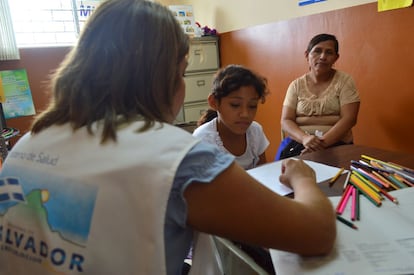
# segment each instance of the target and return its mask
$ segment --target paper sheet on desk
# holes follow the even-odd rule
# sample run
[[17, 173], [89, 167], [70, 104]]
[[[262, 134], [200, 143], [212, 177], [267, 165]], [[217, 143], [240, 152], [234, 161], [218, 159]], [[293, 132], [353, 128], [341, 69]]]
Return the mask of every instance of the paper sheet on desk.
[[[278, 161], [270, 163], [246, 171], [253, 177], [267, 187], [282, 196], [287, 195], [293, 192], [292, 189], [284, 185], [279, 182], [279, 177], [281, 173], [281, 165], [282, 161]], [[305, 160], [305, 164], [306, 163], [315, 170], [318, 183], [329, 179], [336, 175], [340, 168], [329, 166], [324, 164], [311, 161]]]
[[[277, 275], [297, 275], [301, 274], [316, 275], [371, 275], [414, 274], [414, 210], [414, 188], [405, 188], [390, 193], [400, 201], [398, 205], [384, 199], [382, 207], [377, 207], [362, 196], [360, 202], [361, 210], [361, 220], [353, 222], [357, 225], [358, 230], [354, 230], [341, 223], [337, 222], [337, 238], [334, 250], [326, 257], [301, 257], [295, 254], [271, 249], [270, 252]], [[333, 207], [337, 206], [340, 197], [330, 197]], [[342, 215], [350, 221], [350, 205]]]

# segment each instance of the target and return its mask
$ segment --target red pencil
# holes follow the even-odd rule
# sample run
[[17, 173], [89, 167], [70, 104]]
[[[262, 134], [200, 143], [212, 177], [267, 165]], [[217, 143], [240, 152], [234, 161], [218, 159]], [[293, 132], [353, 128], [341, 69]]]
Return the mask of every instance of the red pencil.
[[348, 191], [349, 191], [350, 185], [347, 185], [340, 199], [336, 208], [337, 213], [338, 212], [340, 207], [341, 207], [342, 204], [345, 196]]
[[353, 186], [349, 185], [350, 187], [346, 189], [345, 193], [343, 195], [343, 199], [340, 203], [337, 208], [337, 214], [342, 214], [346, 206], [350, 196], [353, 189]]
[[357, 207], [356, 209], [357, 201], [357, 195], [356, 188], [354, 187], [352, 187], [351, 196], [352, 196], [351, 213], [351, 220], [354, 221], [357, 219]]

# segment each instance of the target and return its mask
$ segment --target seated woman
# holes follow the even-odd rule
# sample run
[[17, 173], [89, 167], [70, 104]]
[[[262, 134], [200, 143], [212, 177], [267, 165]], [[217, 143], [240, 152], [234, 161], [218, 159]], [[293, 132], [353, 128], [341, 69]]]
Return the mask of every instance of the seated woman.
[[352, 127], [356, 125], [360, 102], [359, 95], [352, 77], [344, 72], [336, 70], [333, 66], [339, 57], [339, 45], [335, 36], [328, 34], [319, 34], [312, 38], [305, 52], [305, 56], [309, 65], [309, 72], [291, 82], [288, 88], [283, 105], [281, 120], [282, 131], [287, 136], [279, 148], [276, 160], [290, 157], [308, 152], [318, 151], [333, 146], [353, 143]]

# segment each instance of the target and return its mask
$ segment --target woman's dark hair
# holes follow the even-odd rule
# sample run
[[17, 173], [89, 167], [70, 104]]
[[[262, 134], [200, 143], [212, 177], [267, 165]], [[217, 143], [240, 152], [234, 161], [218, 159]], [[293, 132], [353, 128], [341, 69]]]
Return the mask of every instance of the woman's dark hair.
[[319, 44], [320, 42], [329, 41], [333, 41], [336, 54], [339, 54], [339, 44], [337, 39], [334, 35], [322, 33], [315, 36], [311, 39], [308, 45], [306, 52], [309, 53], [315, 45]]
[[[216, 100], [220, 102], [221, 98], [228, 96], [230, 93], [239, 89], [242, 87], [251, 86], [255, 89], [262, 103], [264, 103], [268, 92], [267, 79], [257, 74], [251, 70], [244, 67], [240, 65], [231, 64], [219, 70], [215, 75], [213, 79], [212, 94]], [[200, 125], [209, 121], [218, 116], [215, 110], [210, 109], [202, 115], [197, 124]]]
[[116, 140], [116, 131], [120, 123], [135, 120], [138, 116], [143, 118], [145, 124], [141, 131], [151, 128], [156, 121], [167, 122], [174, 116], [172, 108], [176, 91], [181, 79], [179, 65], [188, 53], [189, 39], [170, 10], [160, 4], [143, 0], [108, 0], [99, 5], [87, 22], [77, 44], [66, 57], [53, 76], [50, 84], [53, 97], [47, 109], [33, 123], [31, 131], [35, 134], [50, 126], [70, 123], [74, 130], [86, 126], [90, 134], [93, 134], [92, 124], [100, 120], [103, 129], [100, 141]]

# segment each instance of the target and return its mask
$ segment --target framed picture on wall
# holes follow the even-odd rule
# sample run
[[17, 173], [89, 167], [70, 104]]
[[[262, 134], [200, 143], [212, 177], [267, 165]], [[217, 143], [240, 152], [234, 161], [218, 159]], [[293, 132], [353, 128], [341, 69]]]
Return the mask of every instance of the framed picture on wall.
[[28, 79], [27, 74], [25, 69], [19, 69], [13, 70], [0, 71], [0, 101], [2, 105], [5, 119], [15, 118], [17, 117], [34, 115], [36, 113], [32, 97]]

